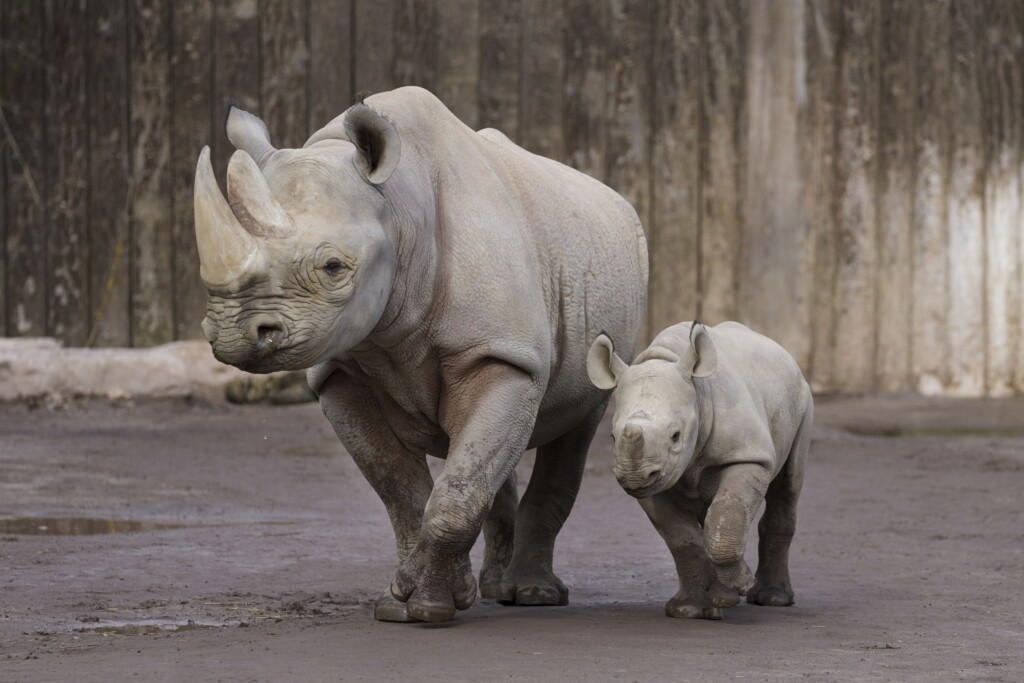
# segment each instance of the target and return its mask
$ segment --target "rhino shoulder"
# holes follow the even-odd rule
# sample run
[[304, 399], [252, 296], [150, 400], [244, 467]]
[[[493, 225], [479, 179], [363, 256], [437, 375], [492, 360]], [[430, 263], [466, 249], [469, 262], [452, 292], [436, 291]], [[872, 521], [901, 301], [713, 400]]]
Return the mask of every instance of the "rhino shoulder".
[[513, 141], [500, 131], [494, 128], [485, 128], [477, 131], [477, 134], [489, 141], [508, 147], [517, 147]]

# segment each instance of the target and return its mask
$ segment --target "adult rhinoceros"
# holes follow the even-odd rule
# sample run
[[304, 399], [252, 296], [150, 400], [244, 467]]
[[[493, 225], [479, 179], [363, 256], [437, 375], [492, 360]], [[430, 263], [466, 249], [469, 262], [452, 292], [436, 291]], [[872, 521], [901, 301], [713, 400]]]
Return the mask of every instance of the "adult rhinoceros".
[[[202, 277], [210, 293], [203, 328], [218, 360], [255, 373], [304, 368], [337, 435], [386, 505], [396, 536], [400, 569], [375, 611], [380, 620], [445, 621], [472, 604], [477, 593], [468, 554], [482, 527], [487, 543], [480, 579], [482, 596], [511, 604], [566, 604], [568, 591], [552, 570], [554, 540], [575, 501], [589, 444], [608, 401], [608, 393], [591, 386], [585, 362], [590, 342], [604, 329], [630, 358], [641, 328], [648, 272], [646, 244], [636, 213], [618, 194], [584, 174], [521, 149], [496, 130], [472, 131], [423, 88], [403, 88], [358, 102], [311, 137], [302, 149], [275, 149], [261, 120], [234, 107], [229, 111], [226, 134], [236, 148], [227, 171], [227, 200], [218, 189], [206, 148], [200, 155], [195, 184], [195, 216]], [[525, 449], [538, 448], [533, 476], [518, 508], [514, 469]], [[447, 458], [443, 473], [433, 482], [424, 455]]]

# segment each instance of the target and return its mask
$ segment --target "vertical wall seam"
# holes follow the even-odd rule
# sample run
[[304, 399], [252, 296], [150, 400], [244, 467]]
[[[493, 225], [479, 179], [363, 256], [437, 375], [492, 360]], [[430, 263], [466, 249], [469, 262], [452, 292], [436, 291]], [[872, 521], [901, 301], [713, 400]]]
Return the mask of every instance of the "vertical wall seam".
[[[887, 184], [883, 175], [888, 170], [888, 164], [883, 162], [884, 149], [882, 135], [883, 130], [881, 112], [883, 98], [885, 94], [882, 59], [883, 19], [883, 0], [874, 0], [874, 23], [873, 32], [874, 54], [875, 100], [872, 104], [872, 126], [874, 130], [874, 155], [872, 162], [874, 218], [873, 216], [875, 270], [873, 277], [874, 296], [872, 318], [874, 322], [872, 358], [872, 391], [877, 391], [881, 384], [880, 371], [880, 345], [882, 341], [881, 330], [882, 326], [880, 298], [885, 247], [883, 243], [882, 218], [883, 203], [882, 196]], [[893, 9], [893, 2], [888, 2], [889, 9]]]
[[917, 10], [912, 21], [907, 51], [908, 75], [908, 90], [910, 98], [909, 145], [909, 190], [910, 194], [909, 211], [910, 224], [909, 229], [910, 252], [907, 265], [910, 275], [910, 285], [907, 315], [911, 323], [907, 330], [909, 335], [906, 372], [903, 383], [912, 390], [915, 384], [914, 370], [916, 361], [913, 324], [916, 301], [914, 294], [916, 279], [916, 244], [917, 186], [919, 175], [917, 148], [918, 102], [917, 98], [918, 88], [918, 76], [917, 69], [919, 44], [918, 35], [920, 10]]
[[313, 99], [312, 90], [313, 75], [312, 14], [312, 0], [305, 0], [304, 6], [305, 12], [305, 20], [304, 33], [306, 44], [305, 94], [306, 101], [303, 143], [310, 137], [313, 131]]
[[[134, 32], [134, 4], [129, 0], [124, 0], [125, 10], [125, 72], [127, 97], [124, 110], [125, 124], [125, 138], [123, 142], [125, 157], [124, 169], [127, 174], [126, 206], [122, 214], [126, 239], [122, 252], [123, 266], [127, 275], [128, 305], [128, 347], [135, 347], [135, 336], [134, 288], [133, 266], [135, 247], [132, 207], [135, 187], [133, 172], [132, 147], [132, 55]], [[115, 264], [115, 268], [122, 267], [121, 264]]]
[[174, 229], [178, 209], [176, 200], [175, 183], [176, 172], [175, 159], [173, 152], [176, 115], [176, 73], [173, 55], [175, 40], [175, 33], [173, 1], [168, 1], [167, 16], [168, 35], [167, 39], [168, 89], [170, 95], [168, 105], [168, 136], [169, 152], [168, 165], [170, 170], [169, 195], [169, 209], [170, 223], [167, 227], [171, 231], [170, 268], [170, 284], [172, 295], [170, 311], [171, 335], [172, 340], [178, 340], [178, 320], [179, 306], [177, 302], [178, 284], [178, 266], [177, 251], [174, 247]]
[[[646, 310], [651, 311], [652, 289], [650, 285], [653, 270], [652, 257], [658, 229], [656, 208], [657, 196], [656, 169], [654, 161], [655, 140], [657, 132], [658, 89], [656, 79], [656, 56], [657, 48], [656, 39], [660, 12], [663, 8], [662, 3], [655, 3], [654, 8], [649, 14], [648, 39], [651, 47], [647, 55], [648, 78], [647, 83], [649, 105], [647, 115], [649, 133], [647, 137], [647, 147], [646, 154], [648, 171], [647, 176], [649, 211], [647, 212], [649, 225], [645, 226], [645, 238], [647, 242], [648, 278], [646, 296]], [[652, 317], [648, 313], [645, 317], [646, 323], [642, 333], [645, 344], [655, 336]]]
[[[839, 159], [841, 127], [841, 90], [843, 67], [846, 57], [845, 2], [839, 0], [837, 4], [835, 32], [836, 39], [832, 110], [831, 120], [832, 130], [832, 146], [831, 161], [832, 185], [828, 211], [830, 215], [831, 246], [833, 251], [830, 255], [830, 265], [834, 262], [837, 267], [830, 267], [828, 287], [829, 297], [834, 304], [837, 289], [838, 273], [838, 243], [839, 209], [838, 193], [841, 186], [840, 181]], [[835, 340], [838, 316], [833, 315], [829, 323], [828, 338], [830, 363], [829, 374], [831, 391], [842, 390], [836, 385], [835, 370], [837, 361]]]
[[711, 48], [707, 33], [709, 28], [707, 2], [699, 2], [697, 8], [698, 41], [697, 48], [697, 138], [698, 142], [695, 196], [696, 218], [696, 288], [694, 320], [700, 319], [703, 314], [703, 305], [705, 296], [703, 267], [704, 261], [703, 219], [704, 215], [703, 205], [704, 171], [709, 165], [708, 125], [705, 96], [705, 89], [708, 85], [707, 64], [707, 51]]

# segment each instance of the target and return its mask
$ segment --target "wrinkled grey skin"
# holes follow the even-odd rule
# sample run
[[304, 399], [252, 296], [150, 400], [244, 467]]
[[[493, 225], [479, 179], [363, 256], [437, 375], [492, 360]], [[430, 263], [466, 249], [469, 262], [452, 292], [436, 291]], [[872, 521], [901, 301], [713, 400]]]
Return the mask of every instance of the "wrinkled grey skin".
[[[210, 302], [204, 328], [218, 359], [257, 373], [305, 367], [327, 418], [387, 508], [396, 535], [399, 570], [375, 613], [380, 620], [445, 621], [472, 604], [478, 592], [467, 555], [482, 527], [486, 544], [479, 591], [510, 605], [566, 604], [568, 592], [552, 569], [554, 540], [575, 501], [590, 440], [607, 404], [608, 393], [592, 387], [585, 372], [587, 343], [605, 328], [631, 353], [640, 333], [648, 273], [645, 239], [635, 212], [619, 195], [586, 175], [520, 149], [497, 131], [468, 129], [426, 90], [404, 88], [367, 98], [318, 131], [300, 150], [274, 150], [260, 120], [235, 108], [228, 114], [228, 136], [239, 149], [228, 170], [228, 204], [211, 187], [212, 172], [201, 157], [196, 190], [197, 239]], [[514, 468], [525, 449], [538, 447], [535, 469], [522, 501], [517, 504]], [[447, 458], [443, 473], [432, 482], [425, 455]]]
[[[630, 366], [615, 354], [610, 338], [599, 334], [588, 353], [588, 372], [595, 386], [614, 390], [615, 474], [622, 488], [635, 497], [669, 547], [676, 564], [680, 587], [664, 608], [671, 617], [721, 619], [721, 609], [734, 606], [743, 594], [752, 605], [791, 606], [794, 597], [788, 570], [788, 557], [813, 422], [813, 402], [810, 390], [793, 358], [778, 344], [736, 322], [726, 322], [711, 328], [686, 321], [663, 330]], [[743, 558], [747, 531], [762, 501], [766, 509], [759, 525], [759, 559], [755, 581]]]

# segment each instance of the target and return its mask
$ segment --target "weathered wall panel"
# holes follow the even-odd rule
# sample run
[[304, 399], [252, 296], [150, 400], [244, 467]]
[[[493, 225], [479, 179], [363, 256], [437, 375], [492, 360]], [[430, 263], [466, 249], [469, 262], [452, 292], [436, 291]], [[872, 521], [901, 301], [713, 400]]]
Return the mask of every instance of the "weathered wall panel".
[[913, 241], [912, 225], [913, 143], [913, 50], [917, 35], [905, 33], [913, 17], [912, 0], [884, 0], [881, 4], [879, 65], [881, 81], [878, 132], [878, 213], [877, 276], [874, 281], [877, 318], [874, 325], [876, 356], [873, 370], [875, 388], [889, 392], [910, 386], [911, 294], [913, 273], [910, 267]]
[[172, 4], [171, 76], [172, 125], [171, 134], [171, 191], [173, 218], [170, 225], [173, 272], [173, 291], [175, 339], [202, 337], [200, 323], [205, 311], [206, 292], [200, 278], [193, 217], [193, 182], [198, 150], [212, 142], [216, 128], [222, 124], [223, 107], [213, 96], [212, 44], [213, 40], [213, 0], [177, 0]]
[[220, 113], [213, 134], [211, 149], [213, 166], [223, 188], [224, 176], [230, 156], [234, 150], [227, 139], [224, 129], [225, 100], [231, 98], [244, 110], [255, 112], [260, 111], [260, 21], [258, 0], [216, 0], [214, 4], [213, 62], [214, 68], [214, 91]]
[[650, 225], [650, 128], [652, 96], [651, 67], [653, 57], [651, 39], [654, 29], [654, 5], [647, 0], [614, 0], [611, 4], [611, 27], [608, 44], [610, 81], [608, 85], [605, 182], [614, 187], [634, 206], [643, 225]]
[[514, 141], [520, 141], [519, 125], [522, 47], [522, 2], [518, 0], [481, 0], [479, 24], [480, 38], [479, 127], [496, 128]]
[[804, 194], [805, 178], [802, 171], [801, 142], [798, 126], [803, 85], [799, 79], [805, 68], [802, 40], [807, 17], [802, 3], [752, 3], [750, 10], [749, 54], [747, 88], [747, 137], [748, 151], [745, 172], [744, 217], [741, 255], [740, 318], [756, 330], [771, 337], [787, 348], [803, 367], [807, 367], [810, 348], [810, 289], [809, 256], [811, 252]]
[[101, 346], [127, 346], [132, 344], [130, 285], [131, 240], [129, 218], [130, 160], [129, 106], [128, 19], [126, 2], [88, 3], [90, 15], [87, 26], [88, 52], [91, 56], [88, 73], [89, 105], [89, 197], [88, 217], [90, 248], [89, 252], [92, 325], [87, 344]]
[[354, 94], [352, 64], [354, 25], [353, 16], [354, 0], [317, 0], [310, 3], [309, 23], [310, 49], [309, 79], [308, 84], [310, 96], [309, 108], [310, 116], [307, 130], [311, 133], [322, 127], [350, 105]]
[[520, 144], [532, 152], [561, 161], [565, 160], [564, 129], [564, 93], [563, 86], [565, 75], [565, 15], [562, 0], [540, 0], [536, 2], [528, 2], [523, 5], [521, 97], [521, 119]]
[[651, 337], [668, 325], [695, 317], [697, 310], [699, 237], [700, 223], [699, 169], [701, 48], [699, 31], [701, 8], [699, 2], [666, 0], [657, 3], [655, 12], [652, 77], [653, 97], [651, 171], [651, 225], [647, 226], [651, 271], [648, 299], [648, 330]]
[[802, 165], [806, 179], [804, 189], [809, 235], [811, 286], [810, 314], [811, 354], [808, 368], [809, 380], [814, 391], [830, 391], [834, 389], [835, 310], [834, 301], [837, 268], [836, 183], [838, 60], [841, 0], [808, 0], [806, 8], [807, 17], [804, 26], [805, 69], [803, 88], [806, 98], [800, 114]]
[[744, 145], [747, 7], [747, 0], [725, 0], [707, 4], [703, 24], [703, 73], [701, 99], [702, 122], [700, 183], [701, 187], [700, 303], [699, 318], [710, 324], [736, 319], [738, 315], [739, 251], [743, 216], [742, 173], [745, 152]]
[[392, 89], [397, 85], [394, 78], [394, 57], [395, 53], [394, 36], [394, 12], [400, 10], [399, 3], [385, 2], [378, 0], [355, 0], [355, 41], [353, 57], [353, 88], [357, 94], [361, 92], [380, 92]]
[[147, 346], [174, 340], [172, 237], [170, 226], [172, 212], [170, 142], [171, 129], [170, 110], [170, 5], [168, 0], [133, 0], [131, 9], [130, 156], [131, 188], [130, 192], [131, 250], [131, 301], [132, 337], [134, 345]]
[[978, 81], [982, 94], [984, 150], [986, 170], [984, 204], [986, 262], [985, 266], [986, 390], [989, 395], [1002, 396], [1012, 394], [1017, 351], [1021, 336], [1022, 312], [1019, 251], [1024, 222], [1018, 173], [1021, 165], [1021, 113], [1024, 109], [1024, 26], [1019, 22], [1024, 14], [1017, 3], [1003, 1], [987, 4], [982, 18], [985, 40], [980, 47], [983, 78]]
[[435, 37], [437, 56], [435, 82], [435, 94], [465, 123], [474, 129], [479, 128], [479, 103], [477, 95], [477, 87], [480, 66], [479, 15], [479, 0], [441, 0], [435, 8]]
[[835, 342], [833, 373], [836, 384], [858, 392], [874, 389], [876, 350], [875, 327], [876, 323], [877, 231], [876, 214], [878, 146], [878, 37], [881, 26], [879, 0], [846, 0], [842, 10], [840, 54], [837, 169], [838, 211]]
[[46, 220], [46, 147], [45, 122], [47, 66], [43, 58], [45, 22], [44, 4], [30, 0], [12, 0], [2, 4], [4, 33], [0, 37], [6, 53], [6, 70], [2, 90], [5, 152], [4, 157], [7, 186], [4, 216], [6, 260], [6, 314], [10, 334], [18, 336], [40, 336], [46, 334], [48, 299]]
[[606, 146], [605, 111], [608, 82], [607, 55], [605, 43], [609, 20], [607, 3], [594, 3], [587, 0], [566, 0], [565, 7], [566, 33], [566, 67], [564, 105], [565, 152], [568, 164], [602, 180], [606, 167]]
[[913, 220], [912, 356], [913, 389], [926, 394], [937, 394], [943, 391], [948, 381], [946, 361], [948, 355], [945, 323], [948, 306], [949, 276], [947, 263], [948, 241], [948, 209], [947, 202], [949, 145], [950, 0], [927, 0], [913, 23], [918, 40], [915, 46], [915, 149], [914, 215]]
[[394, 78], [396, 86], [415, 85], [433, 90], [435, 80], [437, 59], [437, 44], [435, 40], [435, 2], [431, 0], [408, 0], [395, 7], [395, 39]]
[[309, 101], [309, 48], [307, 37], [309, 22], [307, 3], [293, 0], [261, 0], [260, 63], [260, 114], [266, 121], [273, 143], [278, 147], [294, 148], [302, 145], [308, 137]]
[[88, 272], [89, 242], [87, 230], [88, 164], [88, 147], [86, 66], [88, 59], [86, 44], [87, 4], [85, 0], [52, 0], [46, 4], [48, 45], [45, 51], [53, 64], [61, 64], [61, 69], [47, 69], [47, 91], [46, 136], [50, 146], [46, 155], [47, 171], [48, 252], [50, 268], [50, 292], [48, 298], [48, 333], [65, 341], [67, 345], [82, 346], [87, 342], [90, 325], [90, 309]]
[[978, 84], [981, 77], [980, 50], [984, 40], [981, 3], [970, 0], [954, 0], [951, 30], [952, 60], [950, 103], [951, 119], [950, 133], [951, 155], [948, 222], [949, 248], [947, 255], [950, 297], [946, 321], [946, 329], [950, 383], [947, 389], [956, 395], [977, 395], [984, 391], [986, 359], [985, 288], [984, 159], [981, 100]]

